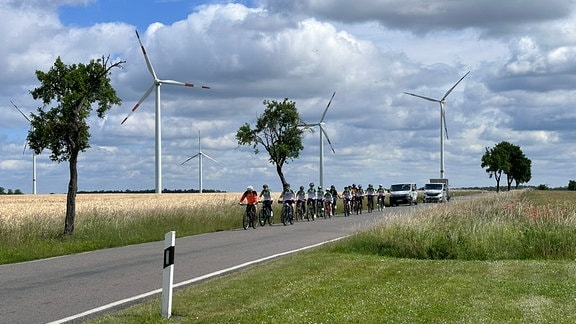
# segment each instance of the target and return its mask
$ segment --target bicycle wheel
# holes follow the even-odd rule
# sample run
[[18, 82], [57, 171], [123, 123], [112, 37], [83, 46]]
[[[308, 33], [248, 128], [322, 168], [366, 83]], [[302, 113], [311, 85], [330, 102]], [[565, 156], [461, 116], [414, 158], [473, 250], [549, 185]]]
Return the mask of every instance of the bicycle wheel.
[[266, 222], [266, 212], [267, 208], [264, 207], [260, 210], [259, 215], [259, 220], [260, 226], [264, 226]]
[[271, 209], [266, 212], [266, 217], [268, 225], [270, 225], [270, 226], [274, 223], [273, 218], [273, 214], [272, 209]]
[[317, 217], [320, 218], [325, 217], [323, 203], [322, 201], [319, 201], [317, 205]]
[[298, 215], [299, 221], [304, 219], [305, 209], [305, 204], [303, 203], [301, 203], [300, 208], [298, 210]]
[[313, 203], [309, 202], [308, 201], [307, 206], [306, 217], [308, 221], [313, 220], [314, 222], [314, 212]]
[[249, 225], [249, 216], [248, 211], [245, 211], [243, 215], [243, 227], [246, 231], [248, 229]]

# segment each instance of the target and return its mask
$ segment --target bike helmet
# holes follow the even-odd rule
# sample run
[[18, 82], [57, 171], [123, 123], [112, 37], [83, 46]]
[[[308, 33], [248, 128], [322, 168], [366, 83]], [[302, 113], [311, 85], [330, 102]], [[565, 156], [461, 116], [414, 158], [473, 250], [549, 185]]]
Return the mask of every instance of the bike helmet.
[[253, 187], [250, 185], [248, 186], [247, 187], [248, 192], [249, 191], [253, 191]]
[[318, 190], [322, 190], [322, 187], [320, 186], [318, 186]]
[[300, 186], [299, 190], [300, 188], [300, 190], [304, 190], [304, 186]]
[[309, 185], [310, 187], [314, 187], [314, 183], [311, 182]]
[[265, 183], [263, 186], [264, 189], [267, 189], [268, 187], [267, 183], [266, 185]]
[[290, 185], [291, 184], [288, 183], [284, 184], [285, 189], [286, 187], [290, 187]]

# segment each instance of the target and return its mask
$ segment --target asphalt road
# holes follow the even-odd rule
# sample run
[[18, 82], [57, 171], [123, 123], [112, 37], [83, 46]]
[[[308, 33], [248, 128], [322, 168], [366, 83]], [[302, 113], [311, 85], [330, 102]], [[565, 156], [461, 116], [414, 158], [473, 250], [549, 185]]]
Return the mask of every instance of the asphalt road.
[[[112, 304], [116, 308], [141, 300], [146, 296], [158, 296], [162, 286], [162, 276], [164, 241], [108, 249], [36, 261], [0, 266], [0, 323], [23, 323], [78, 322], [83, 317], [96, 311], [110, 311]], [[185, 285], [218, 273], [223, 273], [243, 265], [343, 237], [385, 219], [390, 212], [407, 212], [420, 206], [387, 208], [382, 212], [365, 213], [344, 218], [341, 214], [327, 220], [322, 219], [312, 222], [302, 221], [290, 226], [278, 225], [278, 216], [274, 215], [277, 224], [254, 229], [226, 231], [180, 238], [176, 238], [174, 281], [175, 286]]]

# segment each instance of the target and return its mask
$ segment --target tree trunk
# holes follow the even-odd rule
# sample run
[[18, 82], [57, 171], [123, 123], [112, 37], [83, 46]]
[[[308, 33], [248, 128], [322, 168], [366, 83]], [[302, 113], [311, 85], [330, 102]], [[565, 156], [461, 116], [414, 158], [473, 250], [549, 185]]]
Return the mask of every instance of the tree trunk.
[[500, 186], [501, 172], [500, 173], [496, 172], [494, 172], [497, 185], [496, 188], [497, 192], [501, 191], [500, 190]]
[[78, 152], [75, 151], [71, 153], [69, 164], [69, 173], [70, 177], [69, 181], [67, 197], [66, 213], [64, 233], [66, 235], [70, 235], [74, 232], [75, 214], [75, 202], [77, 190], [77, 164]]
[[282, 171], [282, 166], [278, 164], [276, 164], [276, 169], [282, 183], [282, 188], [283, 190], [284, 186], [287, 182]]

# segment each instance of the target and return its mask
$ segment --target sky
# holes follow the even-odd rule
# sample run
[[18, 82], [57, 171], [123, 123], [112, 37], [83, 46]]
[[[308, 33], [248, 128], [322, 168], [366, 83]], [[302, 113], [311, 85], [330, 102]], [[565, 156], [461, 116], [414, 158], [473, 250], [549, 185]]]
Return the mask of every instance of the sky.
[[[413, 0], [297, 0], [289, 1], [255, 0], [248, 1], [124, 0], [0, 0], [0, 186], [32, 194], [32, 152], [24, 146], [30, 123], [11, 105], [11, 100], [27, 115], [42, 105], [29, 94], [39, 84], [34, 71], [48, 71], [59, 55], [66, 64], [85, 63], [108, 54], [113, 61], [124, 60], [123, 68], [112, 70], [111, 82], [122, 102], [108, 111], [105, 118], [90, 117], [91, 147], [80, 155], [78, 166], [78, 189], [82, 191], [155, 189], [155, 132], [154, 93], [148, 97], [124, 124], [120, 124], [153, 82], [134, 31], [138, 31], [150, 61], [159, 78], [210, 86], [210, 90], [166, 85], [161, 87], [162, 137], [162, 188], [173, 189], [199, 189], [199, 159], [181, 163], [201, 150], [218, 162], [203, 159], [203, 188], [242, 192], [248, 184], [260, 189], [265, 182], [274, 190], [281, 190], [279, 178], [264, 149], [257, 156], [250, 146], [239, 146], [235, 134], [244, 123], [253, 124], [265, 108], [263, 100], [293, 100], [304, 122], [318, 123], [332, 95], [336, 92], [325, 117], [325, 130], [336, 153], [324, 142], [324, 186], [335, 185], [339, 190], [349, 184], [373, 185], [412, 182], [421, 186], [430, 179], [440, 177], [440, 105], [404, 94], [408, 92], [440, 99], [467, 71], [471, 72], [446, 98], [445, 112], [448, 137], [444, 139], [445, 175], [452, 187], [483, 187], [497, 184], [480, 166], [485, 150], [505, 140], [519, 147], [532, 162], [532, 178], [528, 185], [566, 186], [576, 175], [575, 85], [576, 77], [576, 1], [572, 0], [447, 1]], [[305, 133], [299, 158], [287, 162], [283, 170], [292, 187], [319, 182], [320, 132]], [[51, 162], [49, 150], [36, 157], [37, 193], [66, 193], [69, 178], [67, 162]]]

